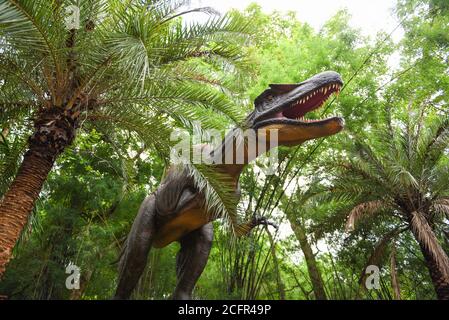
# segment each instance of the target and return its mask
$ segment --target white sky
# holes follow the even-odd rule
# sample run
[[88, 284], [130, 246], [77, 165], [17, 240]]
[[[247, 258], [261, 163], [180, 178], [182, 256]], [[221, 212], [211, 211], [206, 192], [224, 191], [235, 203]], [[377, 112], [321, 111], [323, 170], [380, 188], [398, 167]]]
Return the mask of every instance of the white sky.
[[[397, 26], [397, 21], [392, 14], [392, 9], [395, 4], [395, 0], [293, 0], [192, 0], [192, 7], [205, 6], [210, 6], [223, 13], [232, 8], [243, 10], [251, 3], [258, 3], [266, 14], [276, 10], [282, 12], [295, 11], [299, 20], [309, 24], [318, 30], [324, 23], [340, 9], [347, 8], [352, 16], [350, 23], [351, 26], [361, 29], [364, 35], [375, 35], [378, 31], [383, 30], [389, 33]], [[395, 40], [399, 40], [402, 36], [402, 30], [397, 30], [393, 36]]]

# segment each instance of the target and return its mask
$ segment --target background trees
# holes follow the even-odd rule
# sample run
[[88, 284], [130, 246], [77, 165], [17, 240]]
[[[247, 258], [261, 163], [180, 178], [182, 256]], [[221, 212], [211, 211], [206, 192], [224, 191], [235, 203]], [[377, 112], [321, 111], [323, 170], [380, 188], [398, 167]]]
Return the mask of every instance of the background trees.
[[[264, 176], [261, 162], [251, 166], [241, 175], [242, 199], [239, 205], [239, 214], [248, 218], [255, 214], [268, 216], [280, 225], [280, 230], [258, 227], [247, 238], [234, 240], [221, 221], [215, 223], [216, 239], [208, 265], [195, 290], [195, 297], [217, 299], [424, 299], [447, 298], [448, 208], [448, 45], [446, 27], [449, 15], [445, 2], [434, 0], [399, 0], [394, 10], [405, 33], [402, 43], [394, 44], [387, 31], [370, 40], [348, 26], [348, 12], [337, 12], [319, 32], [297, 20], [293, 14], [264, 14], [256, 4], [241, 12], [231, 12], [229, 18], [214, 17], [204, 26], [186, 26], [175, 16], [177, 1], [150, 1], [152, 10], [137, 4], [128, 10], [118, 2], [106, 1], [97, 7], [85, 1], [81, 16], [90, 19], [105, 10], [112, 14], [90, 29], [85, 26], [77, 31], [73, 48], [65, 43], [70, 32], [55, 25], [45, 30], [37, 28], [59, 11], [37, 10], [31, 2], [21, 1], [36, 16], [32, 24], [6, 1], [1, 2], [0, 22], [15, 13], [21, 22], [17, 24], [0, 23], [2, 50], [0, 57], [0, 119], [2, 134], [0, 138], [0, 192], [4, 194], [13, 180], [27, 147], [27, 137], [33, 134], [39, 108], [55, 100], [57, 67], [67, 80], [78, 72], [84, 91], [96, 103], [78, 115], [80, 123], [74, 143], [66, 146], [44, 184], [41, 194], [0, 285], [0, 293], [13, 298], [107, 299], [111, 296], [115, 286], [117, 258], [138, 206], [146, 194], [156, 187], [164, 174], [171, 126], [196, 130], [194, 120], [200, 120], [203, 127], [224, 128], [239, 122], [251, 108], [251, 100], [272, 82], [298, 82], [317, 72], [332, 69], [341, 73], [346, 83], [341, 95], [311, 117], [321, 117], [330, 113], [340, 114], [346, 119], [346, 131], [328, 139], [310, 142], [298, 148], [279, 150], [280, 161], [274, 176]], [[174, 244], [162, 250], [154, 250], [134, 298], [164, 299], [169, 297], [175, 284], [174, 259], [178, 246]], [[65, 288], [65, 268], [70, 262], [82, 268], [81, 290], [70, 291]], [[369, 264], [380, 267], [380, 289], [365, 290], [366, 268]], [[394, 52], [400, 53], [400, 63], [392, 69], [389, 59]], [[75, 73], [70, 75], [67, 57], [73, 57]], [[24, 44], [33, 41], [38, 49], [31, 52]], [[40, 97], [30, 86], [30, 81], [39, 85]], [[53, 59], [48, 43], [59, 49]], [[249, 27], [253, 32], [249, 43], [246, 36]]]
[[352, 200], [357, 204], [351, 209], [346, 224], [347, 230], [353, 230], [361, 219], [367, 218], [373, 223], [385, 223], [385, 234], [373, 252], [380, 260], [387, 244], [395, 240], [400, 233], [409, 230], [418, 243], [433, 282], [438, 298], [446, 300], [449, 259], [442, 245], [445, 236], [443, 232], [448, 213], [447, 200], [449, 178], [447, 164], [444, 154], [448, 140], [448, 117], [443, 115], [439, 119], [427, 114], [425, 106], [420, 106], [420, 113], [413, 114], [413, 110], [408, 110], [403, 121], [397, 120], [394, 125], [388, 115], [385, 128], [374, 132], [368, 144], [353, 138], [348, 145], [348, 159], [337, 163], [337, 172], [331, 193], [339, 199]]

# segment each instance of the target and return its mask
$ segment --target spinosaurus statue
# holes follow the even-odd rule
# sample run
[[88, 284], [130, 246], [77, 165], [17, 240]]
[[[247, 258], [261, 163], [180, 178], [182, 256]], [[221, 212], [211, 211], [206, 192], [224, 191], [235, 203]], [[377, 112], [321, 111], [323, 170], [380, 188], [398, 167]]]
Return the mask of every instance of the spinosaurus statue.
[[[175, 241], [180, 241], [181, 248], [176, 259], [177, 284], [173, 295], [173, 299], [191, 299], [194, 287], [206, 265], [212, 244], [213, 236], [213, 228], [212, 221], [218, 217], [209, 215], [204, 204], [204, 194], [195, 188], [194, 182], [186, 169], [170, 168], [165, 178], [155, 192], [145, 198], [135, 219], [120, 259], [119, 268], [119, 281], [114, 299], [128, 299], [136, 285], [145, 267], [150, 247], [161, 248]], [[322, 120], [307, 120], [303, 117], [309, 112], [318, 108], [334, 93], [338, 93], [343, 84], [340, 74], [332, 71], [326, 71], [318, 74], [299, 84], [273, 84], [254, 100], [255, 110], [248, 115], [245, 123], [248, 128], [254, 129], [277, 130], [278, 145], [292, 146], [299, 145], [308, 140], [333, 135], [341, 131], [343, 127], [343, 118], [335, 117]], [[236, 161], [235, 156], [229, 164], [212, 164], [214, 169], [228, 176], [238, 197], [239, 194], [238, 180], [243, 168], [256, 157], [250, 156], [245, 146], [244, 161]], [[255, 216], [252, 220], [236, 226], [245, 234], [258, 225], [270, 224], [265, 218]], [[235, 147], [234, 139], [227, 136], [218, 150], [203, 146], [212, 158], [217, 154], [225, 156], [222, 150], [231, 142], [231, 153]]]

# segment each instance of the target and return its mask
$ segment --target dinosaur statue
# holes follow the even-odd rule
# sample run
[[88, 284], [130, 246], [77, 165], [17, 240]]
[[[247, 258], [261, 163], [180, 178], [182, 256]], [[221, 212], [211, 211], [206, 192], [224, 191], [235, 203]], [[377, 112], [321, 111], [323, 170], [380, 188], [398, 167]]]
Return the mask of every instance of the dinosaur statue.
[[[176, 259], [177, 284], [173, 295], [173, 299], [191, 299], [193, 289], [207, 263], [213, 239], [213, 228], [212, 221], [218, 217], [208, 214], [204, 202], [204, 195], [196, 189], [193, 181], [187, 170], [183, 170], [178, 167], [170, 169], [158, 189], [146, 198], [141, 205], [133, 224], [120, 259], [118, 285], [114, 299], [128, 299], [137, 283], [145, 267], [150, 247], [161, 248], [175, 241], [180, 241], [181, 248]], [[299, 145], [308, 140], [332, 135], [341, 131], [343, 127], [343, 118], [334, 117], [323, 120], [304, 120], [305, 114], [322, 106], [331, 94], [339, 92], [343, 83], [339, 73], [328, 71], [318, 74], [299, 84], [273, 84], [254, 100], [255, 109], [246, 117], [245, 126], [254, 129], [277, 130], [278, 145], [292, 146]], [[239, 191], [238, 180], [243, 169], [254, 157], [246, 153], [242, 162], [233, 157], [231, 163], [213, 162], [212, 168], [228, 176], [238, 197]], [[259, 224], [270, 224], [264, 217], [256, 217], [236, 227], [244, 235]], [[235, 148], [235, 143], [226, 136], [221, 146], [213, 150], [207, 146], [201, 146], [213, 159], [218, 153], [222, 158], [227, 150], [223, 151], [225, 145]]]

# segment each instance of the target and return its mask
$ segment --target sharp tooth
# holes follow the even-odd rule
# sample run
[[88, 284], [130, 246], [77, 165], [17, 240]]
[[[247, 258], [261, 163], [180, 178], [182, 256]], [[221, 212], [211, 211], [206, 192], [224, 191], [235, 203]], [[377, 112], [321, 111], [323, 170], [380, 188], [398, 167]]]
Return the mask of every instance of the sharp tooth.
[[324, 88], [324, 94], [328, 93], [327, 92], [327, 88]]

